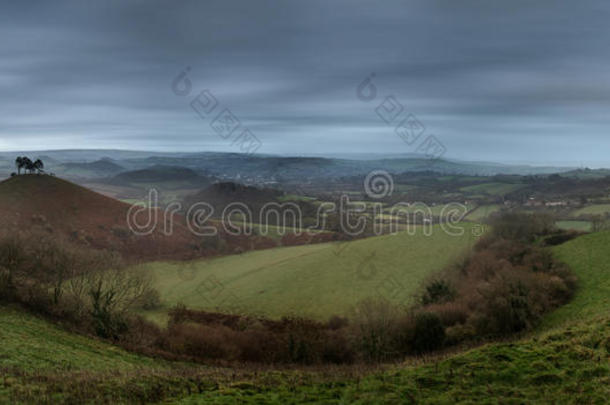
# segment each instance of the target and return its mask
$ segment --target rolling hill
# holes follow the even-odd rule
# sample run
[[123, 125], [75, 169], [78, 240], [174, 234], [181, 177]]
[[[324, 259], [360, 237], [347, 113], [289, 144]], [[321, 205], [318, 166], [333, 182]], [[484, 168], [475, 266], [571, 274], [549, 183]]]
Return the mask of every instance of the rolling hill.
[[[193, 257], [197, 255], [198, 243], [177, 216], [175, 229], [171, 236], [163, 235], [160, 225], [148, 236], [137, 236], [130, 232], [127, 221], [130, 205], [99, 194], [59, 178], [43, 175], [24, 175], [12, 177], [0, 183], [0, 225], [6, 233], [35, 229], [60, 235], [73, 242], [90, 246], [96, 248], [120, 251], [125, 257], [133, 259], [174, 258]], [[145, 218], [138, 217], [144, 223]]]
[[[55, 164], [52, 166], [55, 173], [60, 175], [81, 178], [92, 178], [116, 175], [118, 173], [125, 171], [125, 169], [114, 161], [108, 158], [104, 158], [93, 162], [70, 162], [59, 165]], [[49, 166], [49, 162], [46, 162], [47, 166]]]
[[187, 263], [160, 262], [143, 264], [155, 275], [155, 284], [167, 306], [181, 302], [192, 308], [225, 311], [233, 311], [239, 308], [248, 313], [276, 317], [295, 315], [325, 319], [334, 314], [346, 315], [354, 305], [365, 298], [381, 296], [400, 304], [412, 303], [412, 295], [429, 275], [440, 270], [451, 260], [467, 250], [475, 241], [472, 230], [475, 224], [463, 223], [464, 233], [460, 236], [452, 236], [445, 233], [439, 226], [435, 226], [430, 236], [424, 235], [420, 227], [414, 236], [404, 231], [398, 234], [374, 237], [348, 242], [337, 242], [271, 249]]
[[199, 188], [204, 187], [212, 183], [215, 179], [197, 174], [194, 170], [178, 166], [170, 166], [156, 165], [145, 169], [123, 172], [107, 180], [106, 183], [127, 186], [146, 187], [159, 186], [167, 189], [168, 184], [159, 185], [159, 183], [173, 183], [173, 188]]

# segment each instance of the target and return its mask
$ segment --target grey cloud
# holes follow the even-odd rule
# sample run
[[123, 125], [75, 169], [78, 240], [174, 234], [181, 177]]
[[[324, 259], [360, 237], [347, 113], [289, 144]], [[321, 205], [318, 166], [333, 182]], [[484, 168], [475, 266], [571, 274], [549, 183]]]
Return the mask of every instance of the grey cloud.
[[[607, 110], [610, 105], [608, 3], [602, 0], [587, 0], [579, 2], [529, 1], [496, 2], [482, 1], [322, 1], [116, 1], [96, 2], [73, 1], [43, 2], [1, 2], [0, 24], [0, 149], [94, 147], [167, 150], [210, 149], [231, 151], [231, 146], [221, 139], [188, 107], [188, 98], [175, 97], [170, 88], [171, 80], [188, 65], [194, 93], [207, 88], [265, 143], [260, 152], [290, 154], [356, 152], [411, 152], [376, 115], [373, 108], [387, 95], [393, 95], [448, 147], [448, 156], [478, 160], [581, 161], [610, 160], [604, 156], [609, 147]], [[368, 105], [355, 98], [355, 87], [373, 71], [380, 98]]]

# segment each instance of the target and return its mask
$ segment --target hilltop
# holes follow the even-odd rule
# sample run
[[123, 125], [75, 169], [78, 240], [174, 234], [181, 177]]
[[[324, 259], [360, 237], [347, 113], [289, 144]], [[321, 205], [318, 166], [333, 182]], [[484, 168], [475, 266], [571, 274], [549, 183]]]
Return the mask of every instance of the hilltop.
[[184, 225], [178, 220], [172, 236], [163, 235], [159, 226], [152, 234], [145, 236], [135, 236], [129, 229], [127, 219], [130, 205], [102, 195], [57, 177], [42, 175], [23, 175], [10, 178], [0, 183], [0, 224], [5, 232], [23, 231], [36, 229], [62, 236], [73, 242], [87, 245], [95, 248], [117, 250], [130, 259], [175, 258], [193, 257], [197, 255], [197, 242]]

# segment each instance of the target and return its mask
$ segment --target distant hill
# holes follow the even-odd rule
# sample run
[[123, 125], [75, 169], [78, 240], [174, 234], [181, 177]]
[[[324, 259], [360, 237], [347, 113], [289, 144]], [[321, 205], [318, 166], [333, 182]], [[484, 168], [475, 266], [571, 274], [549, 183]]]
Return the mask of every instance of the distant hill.
[[379, 155], [369, 154], [351, 155], [347, 154], [340, 157], [258, 155], [249, 155], [237, 153], [206, 152], [194, 153], [173, 153], [134, 151], [100, 150], [67, 150], [61, 151], [0, 153], [0, 159], [5, 158], [12, 162], [18, 154], [44, 155], [61, 162], [81, 163], [98, 161], [103, 158], [113, 159], [117, 164], [128, 170], [138, 170], [147, 169], [155, 165], [184, 167], [200, 173], [206, 173], [224, 179], [241, 179], [255, 182], [278, 181], [299, 181], [305, 179], [324, 179], [347, 176], [359, 176], [378, 169], [394, 173], [432, 171], [443, 174], [456, 174], [490, 176], [500, 174], [528, 175], [560, 173], [576, 169], [573, 167], [547, 166], [534, 166], [522, 164], [504, 164], [480, 161], [465, 161], [446, 158], [432, 159], [420, 154], [399, 154]]
[[[135, 186], [143, 184], [149, 186], [159, 183], [174, 183], [175, 188], [198, 188], [205, 187], [211, 184], [216, 179], [205, 176], [202, 176], [193, 170], [188, 168], [176, 166], [156, 165], [145, 169], [123, 172], [107, 180], [106, 183], [124, 186]], [[165, 184], [165, 188], [169, 185]]]
[[[160, 226], [149, 236], [136, 236], [129, 229], [127, 219], [130, 205], [99, 194], [59, 178], [45, 175], [23, 175], [13, 177], [0, 183], [0, 226], [4, 232], [24, 231], [33, 228], [63, 236], [70, 241], [98, 248], [116, 250], [128, 258], [138, 260], [164, 258], [184, 258], [197, 256], [198, 242], [177, 216], [172, 236], [164, 235]], [[146, 218], [139, 217], [142, 224]]]
[[78, 177], [105, 177], [115, 175], [126, 170], [121, 166], [111, 159], [105, 158], [93, 162], [77, 163], [73, 162], [65, 163], [51, 170], [56, 173], [69, 176]]

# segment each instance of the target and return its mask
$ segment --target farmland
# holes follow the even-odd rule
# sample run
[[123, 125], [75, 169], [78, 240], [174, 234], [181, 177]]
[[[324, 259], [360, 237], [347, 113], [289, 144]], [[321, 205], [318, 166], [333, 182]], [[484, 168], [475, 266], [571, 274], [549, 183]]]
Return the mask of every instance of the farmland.
[[573, 216], [577, 217], [581, 215], [599, 215], [601, 214], [610, 213], [610, 204], [594, 204], [574, 211], [572, 214]]
[[520, 184], [502, 183], [483, 183], [478, 185], [469, 186], [461, 188], [461, 191], [471, 193], [481, 193], [500, 196], [504, 195], [519, 189], [524, 186]]
[[561, 229], [570, 230], [575, 230], [579, 231], [588, 232], [591, 230], [592, 226], [591, 222], [587, 221], [575, 220], [562, 220], [556, 222], [556, 226]]
[[467, 220], [476, 221], [480, 221], [486, 218], [493, 213], [497, 212], [501, 209], [501, 205], [485, 205], [478, 207], [469, 213], [466, 217]]
[[434, 227], [430, 236], [423, 235], [423, 228], [415, 228], [415, 235], [404, 232], [348, 242], [340, 242], [271, 249], [187, 263], [158, 262], [144, 265], [155, 275], [155, 283], [161, 294], [162, 301], [168, 307], [180, 302], [192, 308], [215, 310], [233, 310], [238, 306], [248, 313], [277, 317], [288, 315], [307, 316], [323, 320], [334, 314], [347, 314], [352, 306], [362, 299], [379, 294], [403, 304], [411, 303], [411, 296], [430, 274], [440, 270], [451, 260], [467, 250], [475, 240], [472, 230], [473, 224], [460, 224], [464, 231], [461, 236], [450, 236], [438, 226]]

